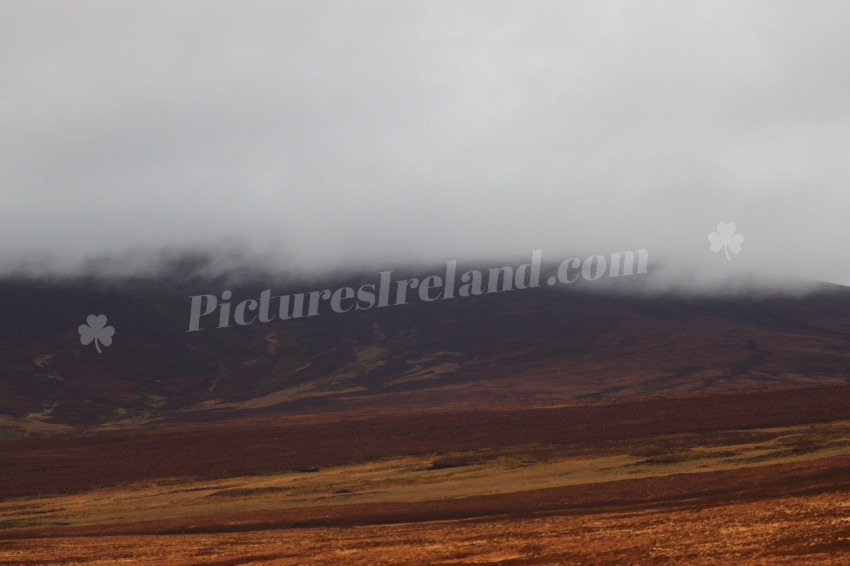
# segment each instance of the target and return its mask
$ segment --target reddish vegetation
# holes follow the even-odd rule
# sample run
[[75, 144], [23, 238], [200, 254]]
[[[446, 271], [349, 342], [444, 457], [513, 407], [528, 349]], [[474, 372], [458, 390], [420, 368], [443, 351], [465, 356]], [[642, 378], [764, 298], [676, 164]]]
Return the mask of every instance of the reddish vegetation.
[[661, 399], [556, 408], [432, 412], [355, 417], [324, 416], [301, 422], [291, 417], [246, 418], [214, 423], [177, 425], [84, 433], [55, 437], [29, 438], [0, 441], [0, 495], [7, 497], [76, 490], [163, 477], [221, 477], [368, 461], [393, 456], [483, 449], [535, 443], [541, 445], [598, 442], [663, 434], [713, 431], [799, 424], [850, 418], [850, 385], [767, 392], [743, 392], [675, 399]]
[[676, 475], [461, 499], [404, 503], [369, 504], [255, 512], [126, 524], [12, 531], [0, 534], [0, 563], [22, 565], [69, 562], [102, 565], [131, 560], [133, 564], [214, 565], [220, 566], [250, 563], [288, 565], [459, 564], [542, 565], [687, 563], [692, 564], [769, 564], [802, 565], [845, 564], [850, 547], [846, 512], [850, 499], [850, 456], [799, 464], [768, 465], [755, 469]]
[[[41, 413], [46, 422], [74, 425], [89, 432], [0, 440], [0, 499], [59, 493], [165, 478], [226, 477], [332, 466], [410, 455], [431, 455], [433, 469], [448, 468], [510, 448], [539, 457], [620, 443], [635, 448], [656, 435], [693, 434], [709, 446], [713, 437], [736, 431], [742, 443], [761, 434], [750, 429], [850, 420], [850, 385], [845, 384], [850, 356], [850, 294], [839, 291], [798, 299], [685, 301], [528, 292], [311, 320], [186, 335], [183, 299], [59, 289], [52, 295], [7, 285], [0, 307], [10, 318], [0, 333], [0, 413], [27, 420], [26, 413]], [[0, 531], [0, 564], [81, 563], [215, 564], [266, 563], [296, 564], [491, 563], [507, 564], [738, 563], [828, 564], [847, 547], [846, 507], [850, 488], [850, 454], [810, 461], [578, 485], [499, 494], [403, 503], [370, 503], [235, 513], [137, 523]], [[121, 337], [102, 356], [80, 348], [72, 331], [84, 315], [107, 310]], [[311, 394], [254, 409], [240, 403], [304, 386]], [[160, 424], [113, 430], [94, 430], [100, 424], [132, 416], [157, 417]], [[21, 433], [10, 424], [5, 434]]]
[[788, 496], [850, 491], [850, 455], [803, 463], [767, 465], [753, 468], [624, 480], [511, 493], [408, 503], [384, 503], [343, 505], [223, 514], [214, 516], [183, 518], [125, 524], [51, 528], [0, 532], [0, 538], [34, 538], [54, 536], [87, 536], [125, 534], [173, 534], [205, 532], [236, 532], [280, 528], [341, 527], [376, 524], [423, 522], [509, 515], [515, 519], [544, 514], [581, 515], [615, 511], [622, 512], [663, 507], [669, 509], [701, 508], [715, 504], [760, 500]]

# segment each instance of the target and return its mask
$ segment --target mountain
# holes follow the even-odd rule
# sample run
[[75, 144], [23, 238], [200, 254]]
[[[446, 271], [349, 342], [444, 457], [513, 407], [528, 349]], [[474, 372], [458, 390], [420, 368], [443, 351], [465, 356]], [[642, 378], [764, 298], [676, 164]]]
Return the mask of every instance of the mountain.
[[[512, 564], [614, 563], [693, 562], [695, 547], [709, 563], [830, 563], [847, 547], [846, 502], [850, 489], [850, 289], [826, 285], [804, 295], [685, 297], [595, 285], [529, 288], [378, 307], [382, 295], [356, 297], [360, 278], [351, 274], [327, 280], [276, 282], [247, 278], [238, 284], [211, 278], [45, 281], [7, 280], [0, 285], [0, 561], [113, 563], [234, 564], [248, 561], [281, 564], [469, 563]], [[336, 308], [286, 320], [268, 310], [272, 298], [310, 292]], [[192, 311], [204, 321], [192, 332]]]
[[[417, 410], [458, 407], [549, 406], [605, 402], [625, 398], [673, 397], [743, 389], [768, 389], [846, 383], [850, 375], [850, 288], [824, 285], [810, 295], [683, 298], [671, 295], [638, 295], [545, 287], [345, 312], [216, 328], [213, 321], [202, 330], [188, 333], [190, 298], [224, 286], [219, 280], [196, 281], [190, 286], [166, 280], [45, 282], [19, 279], [0, 283], [0, 430], [5, 437], [160, 422], [203, 421], [269, 413], [290, 415], [352, 411]], [[78, 328], [92, 314], [104, 314], [115, 331], [111, 345], [81, 344]], [[261, 295], [263, 284], [247, 282], [228, 288], [236, 301]], [[301, 287], [343, 286], [344, 279]]]

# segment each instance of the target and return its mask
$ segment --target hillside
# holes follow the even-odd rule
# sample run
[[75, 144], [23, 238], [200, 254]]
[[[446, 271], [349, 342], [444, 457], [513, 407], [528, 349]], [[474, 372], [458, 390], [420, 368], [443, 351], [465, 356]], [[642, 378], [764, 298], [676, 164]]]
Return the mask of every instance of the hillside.
[[[180, 420], [206, 420], [269, 412], [278, 414], [460, 407], [553, 406], [638, 396], [674, 396], [725, 390], [846, 383], [850, 364], [850, 289], [825, 286], [819, 292], [801, 297], [686, 299], [667, 296], [634, 296], [543, 288], [266, 323], [186, 332], [189, 291], [160, 282], [140, 284], [52, 284], [7, 281], [0, 286], [0, 309], [4, 314], [0, 334], [0, 430], [6, 436]], [[81, 344], [76, 328], [91, 314], [105, 314], [116, 331], [113, 343], [101, 351]], [[234, 297], [256, 295], [257, 285], [234, 288]]]
[[[688, 298], [541, 288], [187, 333], [188, 296], [223, 287], [216, 281], [147, 281], [54, 283], [7, 280], [0, 290], [3, 324], [0, 328], [0, 561], [11, 564], [62, 563], [110, 564], [120, 560], [141, 564], [281, 564], [470, 563], [548, 565], [664, 562], [760, 564], [824, 564], [846, 549], [847, 470], [850, 466], [850, 290], [830, 285], [802, 296]], [[81, 344], [78, 328], [90, 314], [105, 314], [116, 332], [99, 347]], [[246, 284], [231, 288], [234, 299], [256, 296], [262, 286]]]

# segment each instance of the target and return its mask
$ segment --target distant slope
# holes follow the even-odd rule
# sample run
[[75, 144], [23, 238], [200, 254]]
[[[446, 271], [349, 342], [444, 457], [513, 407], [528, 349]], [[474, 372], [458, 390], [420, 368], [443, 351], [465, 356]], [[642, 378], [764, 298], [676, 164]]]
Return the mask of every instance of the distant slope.
[[[190, 290], [159, 282], [132, 285], [60, 284], [5, 281], [0, 286], [0, 435], [55, 432], [120, 423], [135, 424], [160, 419], [212, 419], [269, 411], [290, 413], [460, 406], [553, 405], [626, 396], [682, 395], [698, 391], [743, 388], [780, 388], [803, 384], [846, 383], [850, 374], [850, 296], [847, 288], [826, 286], [820, 292], [804, 297], [713, 299], [642, 298], [549, 289], [526, 290], [252, 325], [187, 333]], [[93, 346], [81, 346], [76, 328], [91, 314], [106, 314], [116, 330], [113, 344], [98, 354]], [[234, 289], [234, 297], [256, 297], [258, 286]]]

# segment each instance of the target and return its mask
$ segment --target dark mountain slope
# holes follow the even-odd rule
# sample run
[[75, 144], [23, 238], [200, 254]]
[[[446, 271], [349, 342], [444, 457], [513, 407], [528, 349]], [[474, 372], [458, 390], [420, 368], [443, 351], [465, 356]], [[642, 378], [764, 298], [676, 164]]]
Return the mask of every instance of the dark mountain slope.
[[[667, 297], [650, 298], [557, 289], [534, 289], [290, 320], [187, 332], [190, 290], [161, 282], [130, 285], [58, 284], [7, 281], [0, 286], [0, 429], [9, 435], [31, 432], [54, 432], [119, 423], [134, 424], [155, 420], [210, 419], [272, 411], [292, 413], [462, 406], [550, 405], [603, 401], [612, 397], [688, 395], [692, 392], [744, 388], [784, 388], [805, 384], [845, 383], [850, 375], [850, 291], [832, 286], [805, 297], [686, 299]], [[116, 331], [113, 343], [99, 355], [93, 345], [81, 345], [77, 329], [89, 314], [105, 314]], [[234, 300], [257, 296], [259, 287], [246, 285], [234, 290]]]

